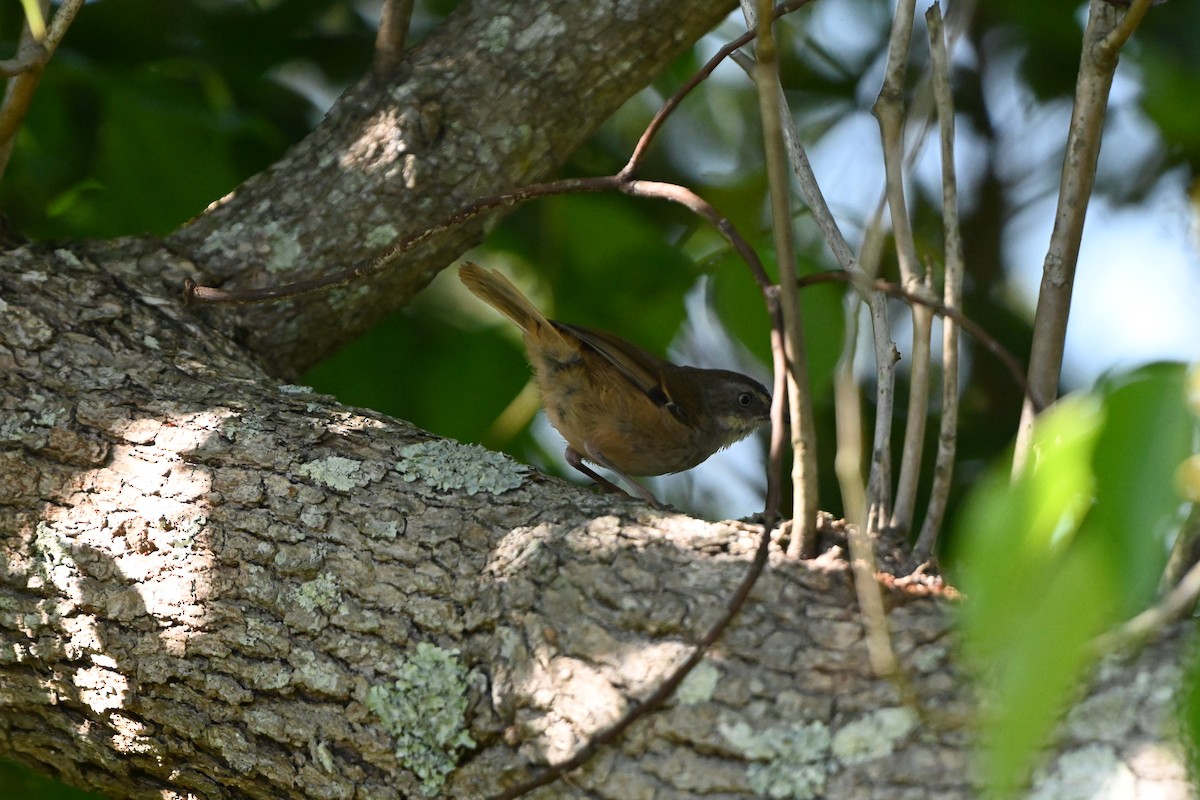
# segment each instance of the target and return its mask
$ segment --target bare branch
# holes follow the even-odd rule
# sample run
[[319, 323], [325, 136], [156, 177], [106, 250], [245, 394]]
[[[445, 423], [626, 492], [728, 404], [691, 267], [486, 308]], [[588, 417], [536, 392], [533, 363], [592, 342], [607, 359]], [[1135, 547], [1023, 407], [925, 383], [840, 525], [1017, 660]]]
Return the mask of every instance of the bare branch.
[[1194, 610], [1200, 597], [1200, 563], [1193, 565], [1180, 581], [1156, 604], [1126, 622], [1118, 628], [1099, 637], [1092, 644], [1094, 655], [1101, 656], [1120, 651], [1125, 651], [1131, 646], [1140, 644], [1163, 631], [1171, 624], [1182, 619]]
[[757, 4], [744, 0], [742, 8], [749, 27], [756, 30], [756, 60], [753, 76], [758, 95], [778, 273], [780, 277], [780, 306], [784, 328], [784, 343], [788, 366], [787, 396], [791, 418], [793, 509], [793, 533], [789, 547], [790, 555], [810, 558], [816, 555], [815, 525], [818, 507], [816, 446], [807, 354], [803, 333], [802, 312], [796, 287], [790, 279], [796, 272], [792, 233], [790, 188], [784, 143], [781, 107], [777, 100], [781, 92], [778, 74], [778, 49], [774, 35], [770, 0], [757, 0]]
[[1102, 58], [1116, 58], [1118, 53], [1140, 24], [1144, 16], [1152, 4], [1157, 4], [1150, 0], [1135, 0], [1128, 4], [1129, 8], [1124, 17], [1116, 28], [1109, 32], [1097, 46], [1102, 52]]
[[[622, 170], [622, 174], [635, 172], [640, 165], [651, 142], [667, 118], [689, 93], [711, 75], [712, 71], [727, 58], [754, 39], [755, 33], [751, 25], [749, 30], [724, 46], [694, 75], [673, 94], [654, 116], [640, 138], [627, 164]], [[772, 15], [773, 20], [806, 5], [812, 0], [788, 0], [775, 8]]]
[[[876, 532], [882, 530], [890, 520], [892, 504], [892, 430], [895, 399], [895, 371], [900, 355], [891, 335], [887, 304], [880, 299], [870, 303], [875, 361], [876, 397], [874, 428], [866, 494], [866, 512], [865, 531]], [[878, 274], [884, 240], [882, 199], [865, 228], [858, 259], [861, 273], [872, 280]], [[861, 278], [850, 283], [861, 282]]]
[[1086, 212], [1092, 193], [1109, 95], [1118, 60], [1119, 49], [1146, 10], [1147, 0], [1140, 0], [1126, 13], [1102, 0], [1091, 0], [1087, 25], [1084, 32], [1075, 99], [1069, 125], [1055, 221], [1044, 262], [1034, 326], [1028, 373], [1031, 393], [1023, 408], [1014, 455], [1013, 474], [1019, 474], [1028, 458], [1032, 437], [1035, 399], [1041, 405], [1053, 401], [1057, 395], [1073, 286]]
[[390, 72], [399, 64], [402, 57], [413, 10], [413, 0], [384, 0], [375, 43], [375, 50], [372, 70], [378, 77]]
[[[15, 60], [24, 64], [8, 83], [3, 100], [0, 104], [0, 177], [4, 172], [11, 155], [16, 134], [27, 113], [47, 62], [50, 60], [78, 11], [82, 7], [84, 0], [64, 0], [47, 28], [37, 31], [32, 30], [29, 24], [24, 26], [18, 47], [18, 55]], [[43, 19], [49, 8], [49, 0], [36, 0]], [[32, 21], [33, 16], [27, 13], [27, 17]]]
[[[947, 53], [940, 6], [936, 1], [925, 14], [931, 48], [932, 81], [940, 129], [942, 172], [942, 202], [945, 273], [943, 295], [946, 308], [961, 308], [964, 259], [957, 201], [957, 184], [954, 157], [955, 123]], [[943, 320], [942, 410], [936, 461], [927, 512], [913, 552], [913, 561], [919, 563], [931, 558], [942, 525], [950, 491], [957, 443], [959, 362], [958, 357], [959, 332], [957, 323], [950, 317]]]
[[867, 530], [867, 497], [862, 460], [864, 438], [863, 433], [862, 402], [854, 368], [858, 336], [860, 298], [857, 292], [846, 292], [843, 299], [845, 325], [843, 346], [834, 373], [835, 424], [836, 448], [834, 467], [841, 493], [844, 515], [848, 523], [856, 526], [861, 530]]
[[0, 76], [12, 77], [36, 68], [42, 68], [49, 56], [48, 52], [43, 45], [35, 40], [23, 40], [19, 46], [17, 55], [10, 59], [0, 61]]
[[[904, 165], [904, 122], [903, 87], [912, 29], [915, 0], [901, 0], [897, 6], [892, 25], [884, 82], [872, 110], [878, 120], [882, 139], [886, 180], [886, 192], [902, 283], [909, 291], [920, 292], [924, 282], [920, 273], [905, 199], [903, 169]], [[928, 403], [928, 389], [931, 317], [922, 307], [913, 307], [913, 324], [910, 393], [901, 466], [890, 525], [906, 531], [911, 525], [924, 441], [924, 429]]]
[[[870, 284], [873, 289], [911, 304], [925, 306], [938, 315], [953, 320], [960, 328], [978, 341], [1001, 362], [1017, 386], [1021, 387], [1027, 398], [1030, 391], [1024, 371], [1019, 361], [996, 339], [978, 324], [958, 310], [921, 294], [910, 292], [901, 286], [877, 278]], [[854, 283], [854, 277], [840, 271], [827, 271], [803, 276], [798, 283], [801, 288], [827, 282]]]

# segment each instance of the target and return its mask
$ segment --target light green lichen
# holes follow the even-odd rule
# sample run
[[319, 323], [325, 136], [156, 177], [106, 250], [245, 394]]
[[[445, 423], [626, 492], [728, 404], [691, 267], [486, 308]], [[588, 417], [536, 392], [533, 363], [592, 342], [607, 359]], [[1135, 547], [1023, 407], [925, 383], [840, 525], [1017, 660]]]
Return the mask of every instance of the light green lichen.
[[20, 410], [9, 413], [0, 423], [0, 442], [18, 444], [37, 449], [44, 446], [52, 429], [61, 425], [70, 416], [63, 407], [48, 407], [40, 405], [46, 399], [36, 394], [29, 398], [34, 408]]
[[341, 600], [341, 589], [335, 577], [331, 573], [323, 572], [318, 577], [299, 586], [293, 593], [293, 599], [303, 609], [309, 612], [323, 611], [327, 613], [336, 609]]
[[1064, 753], [1055, 764], [1052, 772], [1046, 774], [1041, 770], [1035, 775], [1032, 789], [1028, 796], [1032, 800], [1115, 800], [1119, 798], [1131, 798], [1138, 795], [1138, 779], [1111, 748], [1099, 745], [1088, 745], [1081, 748]]
[[314, 391], [311, 386], [290, 384], [284, 384], [277, 387], [279, 392], [283, 394], [309, 394]]
[[325, 296], [330, 306], [334, 308], [343, 308], [353, 305], [374, 291], [368, 284], [352, 284], [347, 286], [338, 286], [325, 291]]
[[318, 740], [311, 745], [311, 750], [316, 761], [321, 765], [325, 772], [331, 774], [335, 772], [335, 763], [333, 757], [325, 740]]
[[720, 671], [708, 661], [701, 661], [686, 677], [676, 690], [676, 696], [680, 704], [687, 706], [692, 706], [709, 701], [712, 697], [720, 677]]
[[74, 566], [74, 559], [69, 549], [67, 540], [51, 524], [40, 520], [35, 527], [35, 537], [33, 543], [34, 550], [41, 558], [45, 566], [50, 567], [65, 564]]
[[303, 255], [303, 248], [295, 232], [275, 222], [271, 222], [264, 226], [263, 230], [266, 239], [270, 246], [270, 252], [266, 260], [266, 267], [268, 271], [273, 273], [291, 270]]
[[413, 654], [397, 663], [395, 681], [374, 685], [367, 691], [365, 705], [380, 718], [384, 727], [395, 739], [395, 752], [402, 765], [420, 777], [423, 792], [428, 796], [437, 793], [457, 764], [457, 749], [475, 745], [466, 728], [467, 671], [458, 658], [458, 650], [446, 650], [422, 641]]
[[389, 541], [394, 541], [399, 533], [399, 526], [397, 522], [393, 520], [382, 521], [376, 520], [370, 520], [367, 522], [366, 533], [370, 536]]
[[822, 795], [826, 781], [826, 762], [831, 742], [829, 730], [822, 722], [807, 723], [797, 722], [790, 725], [756, 730], [744, 721], [731, 724], [721, 723], [718, 728], [727, 741], [741, 752], [744, 757], [755, 761], [748, 767], [747, 774], [752, 790], [760, 796], [780, 800], [808, 800]]
[[480, 46], [486, 51], [498, 51], [507, 47], [514, 32], [515, 24], [513, 18], [505, 15], [496, 15], [489, 22], [480, 37]]
[[186, 558], [195, 552], [198, 542], [198, 537], [204, 530], [207, 523], [207, 515], [198, 515], [174, 520], [161, 516], [157, 523], [162, 530], [172, 532], [174, 535], [170, 543], [172, 547], [176, 558]]
[[485, 491], [496, 495], [518, 487], [529, 468], [503, 455], [477, 445], [465, 445], [449, 440], [433, 440], [406, 446], [400, 451], [401, 459], [395, 467], [407, 482], [421, 481], [441, 490], [463, 490], [470, 495]]
[[914, 670], [921, 674], [925, 674], [933, 671], [947, 660], [947, 648], [940, 644], [932, 644], [917, 649], [912, 656], [912, 665]]
[[385, 224], [376, 227], [369, 231], [364, 238], [365, 243], [371, 248], [380, 248], [390, 244], [398, 237], [399, 233], [396, 227], [390, 224]]
[[893, 752], [897, 743], [906, 736], [917, 724], [916, 714], [909, 708], [896, 707], [869, 712], [842, 727], [833, 737], [832, 750], [835, 757], [845, 765], [858, 764], [886, 756]]
[[361, 463], [357, 461], [338, 456], [330, 456], [325, 458], [315, 460], [300, 466], [297, 470], [298, 474], [308, 477], [341, 491], [349, 491], [358, 487], [355, 478], [361, 467]]
[[40, 409], [39, 413], [32, 416], [31, 421], [34, 425], [45, 427], [56, 427], [67, 415], [66, 409], [47, 407]]

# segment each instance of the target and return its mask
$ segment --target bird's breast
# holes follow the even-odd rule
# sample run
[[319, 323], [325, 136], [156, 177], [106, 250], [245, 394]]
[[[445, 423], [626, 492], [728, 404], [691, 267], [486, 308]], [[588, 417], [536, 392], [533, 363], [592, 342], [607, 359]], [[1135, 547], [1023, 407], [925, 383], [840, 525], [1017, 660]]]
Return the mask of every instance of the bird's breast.
[[653, 401], [618, 370], [601, 357], [586, 350], [579, 350], [575, 361], [568, 359], [539, 359], [535, 364], [545, 410], [552, 424], [564, 437], [572, 448], [586, 457], [589, 452], [598, 452], [618, 469], [631, 476], [650, 476], [687, 470], [711, 454], [702, 450], [698, 432], [682, 422], [663, 404]]

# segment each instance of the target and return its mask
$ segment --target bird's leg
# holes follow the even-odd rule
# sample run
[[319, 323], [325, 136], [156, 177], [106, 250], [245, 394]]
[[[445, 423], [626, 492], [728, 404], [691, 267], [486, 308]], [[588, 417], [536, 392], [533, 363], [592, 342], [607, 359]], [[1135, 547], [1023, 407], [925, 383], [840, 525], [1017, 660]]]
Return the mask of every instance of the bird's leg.
[[612, 493], [628, 494], [625, 490], [603, 477], [592, 469], [583, 461], [583, 457], [575, 450], [571, 447], [567, 447], [564, 454], [568, 464], [591, 479], [605, 491]]
[[[614, 466], [594, 448], [589, 445], [585, 444], [588, 459], [608, 469], [624, 480], [637, 495], [654, 507], [660, 509], [665, 508], [646, 488]], [[628, 494], [618, 486], [600, 475], [585, 464], [582, 455], [569, 446], [565, 452], [565, 458], [570, 465], [590, 478], [607, 491]]]

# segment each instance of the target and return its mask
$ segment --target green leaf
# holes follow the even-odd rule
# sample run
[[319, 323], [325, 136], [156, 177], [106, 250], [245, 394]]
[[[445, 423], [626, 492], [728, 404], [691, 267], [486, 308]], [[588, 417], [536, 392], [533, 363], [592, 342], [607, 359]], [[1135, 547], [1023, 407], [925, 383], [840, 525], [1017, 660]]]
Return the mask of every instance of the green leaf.
[[1041, 417], [1035, 429], [1032, 466], [1010, 484], [1006, 470], [997, 470], [971, 498], [959, 523], [956, 573], [967, 598], [962, 611], [965, 655], [980, 681], [986, 712], [981, 728], [983, 778], [991, 797], [1011, 797], [1022, 785], [1091, 661], [1090, 641], [1107, 627], [1151, 603], [1180, 505], [1172, 475], [1189, 452], [1191, 419], [1184, 402], [1182, 366], [1155, 366], [1108, 382], [1096, 395], [1067, 398]]
[[1121, 614], [1129, 617], [1152, 602], [1164, 567], [1170, 542], [1168, 535], [1178, 525], [1182, 501], [1173, 475], [1192, 451], [1193, 418], [1184, 402], [1185, 367], [1177, 363], [1148, 366], [1133, 374], [1110, 381], [1105, 390], [1106, 422], [1096, 447], [1093, 464], [1096, 481], [1096, 501], [1087, 520], [1122, 576], [1115, 588]]

